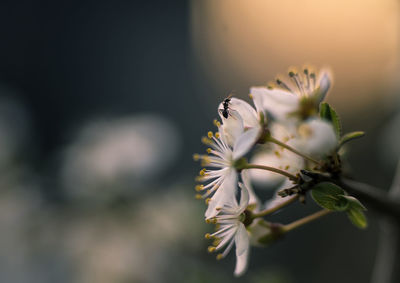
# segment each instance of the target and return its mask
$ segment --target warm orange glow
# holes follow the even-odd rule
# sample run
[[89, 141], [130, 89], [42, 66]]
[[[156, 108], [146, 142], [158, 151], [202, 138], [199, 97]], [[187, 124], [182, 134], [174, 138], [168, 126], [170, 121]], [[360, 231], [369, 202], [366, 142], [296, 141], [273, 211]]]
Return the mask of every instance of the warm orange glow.
[[325, 1], [311, 0], [305, 1], [283, 0], [279, 1], [257, 0], [203, 0], [201, 1], [192, 1], [192, 20], [193, 46], [199, 63], [211, 81], [225, 89], [234, 89], [243, 94], [247, 93], [248, 86], [261, 85], [274, 78], [277, 72], [283, 72], [291, 65], [301, 66], [305, 63], [312, 63], [318, 67], [330, 66], [334, 72], [335, 82], [333, 93], [330, 98], [343, 112], [351, 105], [364, 106], [382, 96], [388, 89], [398, 68], [397, 62], [399, 49], [399, 17], [400, 9], [397, 0], [331, 0]]

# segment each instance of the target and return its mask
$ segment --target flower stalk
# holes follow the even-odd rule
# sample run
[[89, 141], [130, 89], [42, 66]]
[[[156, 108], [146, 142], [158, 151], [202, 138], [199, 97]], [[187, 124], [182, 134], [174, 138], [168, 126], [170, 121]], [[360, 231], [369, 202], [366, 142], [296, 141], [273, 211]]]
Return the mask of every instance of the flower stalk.
[[322, 166], [322, 164], [321, 162], [316, 160], [311, 157], [304, 154], [298, 151], [292, 147], [276, 139], [271, 136], [269, 136], [267, 140], [268, 141], [280, 146], [302, 157], [307, 160], [312, 162], [320, 166]]
[[333, 211], [326, 209], [324, 209], [312, 214], [305, 217], [295, 221], [289, 224], [283, 226], [283, 230], [286, 232], [292, 231], [293, 230], [304, 225], [320, 218], [332, 212]]

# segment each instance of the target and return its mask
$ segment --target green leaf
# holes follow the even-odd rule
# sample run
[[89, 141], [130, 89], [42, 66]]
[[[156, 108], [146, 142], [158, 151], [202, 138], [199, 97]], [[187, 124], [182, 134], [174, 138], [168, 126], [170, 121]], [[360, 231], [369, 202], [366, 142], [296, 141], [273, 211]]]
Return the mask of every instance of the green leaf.
[[351, 209], [366, 210], [367, 210], [365, 206], [356, 198], [351, 196], [350, 196], [345, 195], [341, 197], [345, 198], [349, 203], [349, 205]]
[[320, 108], [320, 117], [327, 120], [331, 122], [334, 128], [336, 134], [339, 139], [341, 135], [341, 124], [339, 116], [333, 108], [327, 103], [321, 103]]
[[338, 186], [332, 183], [328, 182], [321, 182], [312, 188], [311, 195], [315, 202], [320, 206], [327, 209], [337, 211], [342, 211], [347, 209], [348, 205], [347, 200], [342, 197], [346, 192]]
[[348, 133], [346, 134], [340, 139], [338, 148], [339, 148], [344, 144], [352, 140], [363, 137], [366, 134], [362, 131], [356, 131], [354, 132]]
[[366, 217], [362, 209], [352, 208], [351, 208], [347, 211], [347, 215], [350, 220], [353, 224], [354, 225], [359, 228], [364, 229], [368, 226]]

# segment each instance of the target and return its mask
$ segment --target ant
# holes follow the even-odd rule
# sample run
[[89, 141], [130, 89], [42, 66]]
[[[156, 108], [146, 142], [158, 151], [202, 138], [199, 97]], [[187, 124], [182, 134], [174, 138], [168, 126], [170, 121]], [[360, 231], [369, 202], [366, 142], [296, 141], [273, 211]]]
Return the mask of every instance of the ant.
[[232, 95], [229, 95], [228, 97], [224, 99], [222, 103], [223, 107], [223, 109], [219, 109], [220, 112], [225, 119], [227, 119], [230, 114], [229, 111], [229, 106], [231, 99]]

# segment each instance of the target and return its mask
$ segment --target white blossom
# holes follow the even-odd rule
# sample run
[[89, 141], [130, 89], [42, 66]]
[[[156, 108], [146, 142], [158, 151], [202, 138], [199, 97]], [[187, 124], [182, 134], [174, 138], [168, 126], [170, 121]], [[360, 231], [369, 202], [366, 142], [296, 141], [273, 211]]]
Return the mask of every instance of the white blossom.
[[317, 79], [315, 73], [309, 71], [306, 67], [302, 73], [294, 71], [289, 72], [289, 80], [277, 79], [276, 81], [279, 86], [275, 88], [261, 87], [252, 87], [250, 92], [255, 101], [262, 105], [263, 109], [270, 113], [276, 120], [285, 120], [296, 114], [304, 115], [307, 117], [311, 112], [316, 111], [320, 102], [324, 100], [332, 82], [330, 72], [322, 69]]
[[209, 221], [218, 225], [218, 230], [212, 234], [206, 234], [206, 238], [211, 239], [215, 239], [214, 246], [209, 247], [210, 252], [223, 250], [223, 252], [217, 255], [218, 259], [224, 258], [235, 244], [236, 254], [236, 266], [234, 272], [235, 276], [240, 276], [247, 270], [248, 258], [250, 246], [249, 235], [243, 222], [245, 220], [245, 216], [244, 212], [248, 206], [249, 202], [249, 194], [246, 187], [242, 183], [238, 183], [241, 189], [241, 195], [239, 203], [235, 197], [230, 201], [225, 203], [224, 206], [219, 209], [217, 215]]
[[216, 215], [218, 208], [224, 205], [224, 203], [232, 201], [236, 193], [236, 185], [238, 181], [238, 174], [235, 166], [235, 162], [246, 154], [256, 142], [260, 134], [261, 128], [260, 124], [257, 118], [257, 112], [248, 104], [241, 99], [231, 98], [232, 107], [229, 111], [228, 119], [222, 116], [223, 124], [216, 122], [219, 130], [215, 135], [211, 132], [208, 133], [208, 137], [203, 139], [203, 142], [210, 146], [207, 150], [208, 155], [194, 155], [195, 159], [201, 159], [204, 166], [209, 167], [201, 170], [198, 180], [207, 184], [195, 186], [197, 191], [206, 191], [203, 195], [198, 195], [199, 198], [206, 198], [208, 205], [205, 215], [206, 219], [210, 218]]

